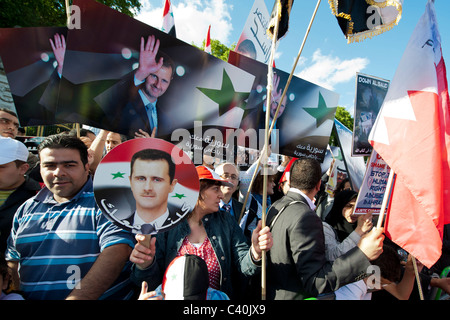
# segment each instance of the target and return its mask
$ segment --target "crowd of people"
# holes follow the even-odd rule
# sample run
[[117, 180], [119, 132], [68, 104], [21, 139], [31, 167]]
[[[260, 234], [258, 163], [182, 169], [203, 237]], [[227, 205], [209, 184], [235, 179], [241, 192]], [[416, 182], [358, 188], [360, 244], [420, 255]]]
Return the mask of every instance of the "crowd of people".
[[[25, 145], [16, 139], [19, 128], [18, 115], [7, 109], [0, 109], [0, 240], [1, 254], [0, 269], [1, 299], [24, 300], [174, 299], [261, 300], [261, 268], [267, 269], [267, 300], [318, 299], [348, 300], [417, 299], [420, 288], [430, 300], [437, 289], [450, 294], [450, 277], [438, 277], [449, 264], [449, 229], [446, 225], [441, 259], [430, 269], [426, 268], [385, 237], [383, 228], [374, 227], [377, 216], [353, 214], [357, 193], [343, 181], [333, 194], [326, 194], [324, 185], [328, 174], [322, 174], [320, 163], [313, 159], [284, 157], [281, 165], [270, 169], [266, 180], [259, 164], [267, 164], [262, 158], [245, 168], [230, 162], [210, 161], [196, 167], [200, 186], [197, 203], [191, 212], [173, 228], [155, 235], [133, 234], [112, 223], [99, 208], [94, 198], [93, 177], [102, 157], [127, 139], [119, 134], [101, 129], [97, 134], [84, 130], [48, 136], [39, 146], [37, 155], [29, 152]], [[414, 263], [419, 271], [421, 287], [417, 286]], [[254, 174], [257, 179], [250, 190], [250, 183]], [[139, 132], [141, 138], [150, 137], [146, 132]], [[264, 252], [268, 256], [262, 264]], [[266, 206], [262, 205], [266, 193]], [[266, 225], [261, 223], [264, 214]], [[173, 284], [175, 278], [182, 282]]]

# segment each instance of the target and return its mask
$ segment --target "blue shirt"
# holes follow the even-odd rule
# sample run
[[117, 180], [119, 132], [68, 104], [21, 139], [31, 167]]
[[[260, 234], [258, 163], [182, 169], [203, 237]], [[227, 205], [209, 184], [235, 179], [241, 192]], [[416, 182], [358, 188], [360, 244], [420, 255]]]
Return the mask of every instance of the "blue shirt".
[[[36, 196], [26, 201], [17, 211], [14, 218], [6, 256], [7, 261], [18, 261], [21, 286], [24, 298], [31, 300], [56, 300], [65, 299], [78, 283], [88, 272], [100, 254], [102, 250], [110, 246], [123, 243], [134, 247], [133, 236], [114, 225], [102, 214], [95, 201], [92, 182], [90, 178], [76, 196], [69, 201], [60, 204], [54, 200], [53, 195], [47, 188], [43, 188]], [[124, 299], [131, 296], [129, 279], [130, 265], [128, 263], [114, 284], [100, 299]]]
[[[158, 127], [157, 113], [156, 106], [157, 99], [152, 103], [145, 95], [142, 91], [141, 89], [138, 91], [146, 110], [149, 121], [151, 131], [152, 130], [156, 127]], [[145, 82], [145, 80], [141, 81], [134, 77], [134, 82], [135, 86], [139, 86], [141, 84]], [[151, 134], [151, 132], [148, 133]]]

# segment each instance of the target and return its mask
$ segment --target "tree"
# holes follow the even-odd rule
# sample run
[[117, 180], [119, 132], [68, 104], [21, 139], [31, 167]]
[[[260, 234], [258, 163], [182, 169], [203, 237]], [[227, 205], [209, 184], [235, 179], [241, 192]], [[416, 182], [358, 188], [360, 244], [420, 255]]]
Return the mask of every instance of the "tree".
[[[228, 58], [230, 50], [234, 50], [237, 44], [233, 44], [229, 47], [228, 47], [220, 42], [220, 41], [215, 39], [211, 39], [211, 54], [216, 57], [226, 62], [228, 61]], [[199, 47], [194, 44], [191, 44], [194, 46], [202, 50], [206, 49], [205, 48], [205, 44], [206, 40], [203, 40], [201, 47]]]
[[[353, 126], [354, 120], [349, 112], [343, 107], [338, 106], [335, 114], [335, 118], [345, 126], [352, 131], [353, 131]], [[338, 141], [335, 132], [334, 128], [330, 137], [329, 144], [333, 146], [338, 146]]]
[[[31, 27], [54, 26], [65, 26], [67, 22], [67, 15], [65, 7], [65, 0], [24, 0], [20, 1], [14, 0], [1, 0], [0, 21], [0, 28], [15, 27]], [[132, 17], [140, 10], [141, 5], [139, 0], [95, 0]]]
[[345, 126], [352, 131], [353, 131], [353, 128], [354, 120], [350, 113], [343, 107], [338, 106], [336, 111], [335, 118], [339, 121]]

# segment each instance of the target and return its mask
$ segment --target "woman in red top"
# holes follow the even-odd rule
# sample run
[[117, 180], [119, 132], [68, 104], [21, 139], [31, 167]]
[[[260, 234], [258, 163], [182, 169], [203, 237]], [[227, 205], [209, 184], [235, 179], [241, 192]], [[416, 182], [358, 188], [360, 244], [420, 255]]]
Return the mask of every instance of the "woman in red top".
[[257, 271], [262, 254], [262, 250], [269, 250], [272, 246], [272, 237], [268, 227], [262, 228], [260, 224], [254, 231], [250, 248], [247, 243], [242, 231], [232, 216], [219, 211], [219, 204], [223, 194], [220, 187], [228, 182], [218, 177], [206, 167], [200, 166], [197, 170], [200, 180], [200, 189], [198, 201], [194, 209], [186, 219], [180, 223], [176, 227], [153, 238], [148, 246], [143, 243], [144, 236], [140, 235], [135, 236], [138, 241], [130, 257], [131, 261], [135, 263], [131, 279], [139, 286], [145, 280], [150, 290], [154, 290], [161, 282], [164, 271], [172, 260], [177, 256], [185, 254], [195, 254], [201, 257], [206, 261], [208, 267], [210, 287], [224, 292], [232, 298], [231, 273], [232, 265], [236, 266], [241, 273], [247, 276], [251, 276]]

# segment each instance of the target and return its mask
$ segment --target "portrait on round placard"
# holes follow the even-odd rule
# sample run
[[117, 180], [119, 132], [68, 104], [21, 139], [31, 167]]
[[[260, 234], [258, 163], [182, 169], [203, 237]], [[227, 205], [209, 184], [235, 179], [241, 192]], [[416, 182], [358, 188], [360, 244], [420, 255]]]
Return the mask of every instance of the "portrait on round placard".
[[96, 201], [103, 213], [116, 225], [135, 234], [155, 234], [169, 230], [190, 213], [193, 209], [197, 201], [199, 192], [199, 180], [195, 166], [187, 154], [176, 146], [164, 140], [152, 138], [132, 139], [117, 146], [104, 157], [97, 168], [94, 179], [94, 193]]

